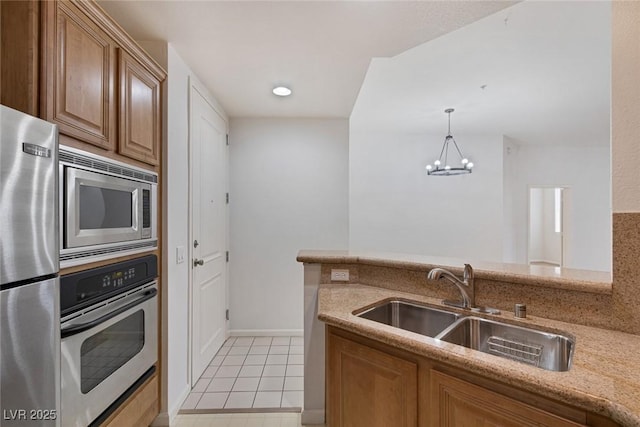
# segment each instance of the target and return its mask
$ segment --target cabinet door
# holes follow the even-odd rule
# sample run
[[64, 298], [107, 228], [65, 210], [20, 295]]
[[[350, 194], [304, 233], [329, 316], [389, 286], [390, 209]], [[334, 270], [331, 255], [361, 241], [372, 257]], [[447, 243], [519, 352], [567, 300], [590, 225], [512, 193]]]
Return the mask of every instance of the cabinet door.
[[59, 125], [59, 132], [103, 148], [110, 149], [115, 148], [115, 108], [114, 101], [115, 45], [112, 39], [74, 5], [66, 1], [43, 2], [45, 13], [43, 39], [45, 58], [45, 85], [43, 89], [44, 118]]
[[429, 415], [431, 427], [461, 427], [466, 426], [481, 427], [486, 426], [517, 427], [532, 426], [567, 427], [584, 426], [526, 404], [460, 379], [432, 370], [430, 377], [430, 395], [432, 411]]
[[160, 82], [135, 59], [123, 50], [119, 48], [120, 88], [120, 135], [118, 147], [119, 154], [154, 165], [158, 164], [161, 139]]
[[416, 364], [329, 333], [327, 369], [327, 418], [329, 427], [417, 427], [417, 368]]
[[40, 3], [35, 0], [27, 0], [15, 1], [1, 0], [0, 5], [0, 103], [4, 105], [34, 116], [39, 116], [39, 35]]
[[153, 421], [159, 412], [158, 403], [158, 376], [156, 375], [149, 380], [138, 390], [122, 406], [120, 410], [105, 421], [102, 427], [136, 427], [149, 426]]

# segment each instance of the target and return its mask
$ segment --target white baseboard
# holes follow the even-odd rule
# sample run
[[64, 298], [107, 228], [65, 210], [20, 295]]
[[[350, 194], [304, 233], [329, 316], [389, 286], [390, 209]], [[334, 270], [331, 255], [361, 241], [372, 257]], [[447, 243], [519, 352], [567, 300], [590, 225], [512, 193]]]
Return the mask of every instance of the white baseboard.
[[533, 263], [543, 263], [553, 267], [554, 266], [558, 266], [559, 268], [560, 264], [556, 261], [543, 259], [533, 259], [528, 262]]
[[173, 422], [179, 411], [182, 406], [187, 398], [191, 390], [190, 384], [187, 383], [182, 391], [182, 392], [177, 400], [176, 404], [171, 408], [169, 412], [171, 421]]
[[233, 330], [229, 330], [229, 335], [232, 336], [303, 336], [304, 329], [240, 329]]
[[153, 427], [170, 427], [170, 417], [168, 413], [166, 412], [160, 412], [153, 421], [151, 425]]
[[320, 425], [325, 423], [325, 411], [321, 409], [317, 409], [315, 410], [303, 410], [301, 416], [301, 422], [303, 425], [310, 424], [320, 424]]
[[154, 420], [151, 427], [169, 427], [175, 424], [174, 422], [177, 415], [184, 402], [188, 396], [190, 392], [190, 388], [189, 384], [186, 384], [175, 404], [169, 410], [169, 412], [163, 412], [158, 415]]

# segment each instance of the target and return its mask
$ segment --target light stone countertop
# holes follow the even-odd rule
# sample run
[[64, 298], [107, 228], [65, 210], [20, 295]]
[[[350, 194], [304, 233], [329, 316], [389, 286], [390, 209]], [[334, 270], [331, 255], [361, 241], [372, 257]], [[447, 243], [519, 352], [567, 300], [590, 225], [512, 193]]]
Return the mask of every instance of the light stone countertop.
[[611, 273], [598, 271], [563, 268], [547, 266], [533, 266], [521, 264], [473, 261], [454, 258], [411, 254], [342, 250], [302, 250], [298, 253], [297, 261], [307, 263], [334, 264], [362, 264], [422, 271], [427, 271], [435, 267], [444, 267], [455, 273], [461, 272], [465, 262], [470, 263], [473, 267], [476, 279], [504, 281], [516, 284], [523, 283], [536, 286], [601, 294], [612, 294], [612, 284]]
[[[379, 323], [353, 316], [354, 311], [388, 298], [400, 298], [415, 301], [442, 308], [441, 300], [392, 290], [356, 284], [321, 284], [318, 293], [318, 318], [326, 323], [446, 364], [460, 367], [480, 375], [500, 381], [610, 418], [624, 426], [640, 426], [640, 336], [545, 319], [529, 315], [527, 319], [515, 319], [512, 313], [505, 312], [498, 316], [482, 316], [522, 326], [533, 326], [552, 332], [560, 332], [572, 336], [576, 342], [571, 369], [567, 372], [553, 372], [487, 354]], [[446, 310], [461, 312], [447, 306]]]

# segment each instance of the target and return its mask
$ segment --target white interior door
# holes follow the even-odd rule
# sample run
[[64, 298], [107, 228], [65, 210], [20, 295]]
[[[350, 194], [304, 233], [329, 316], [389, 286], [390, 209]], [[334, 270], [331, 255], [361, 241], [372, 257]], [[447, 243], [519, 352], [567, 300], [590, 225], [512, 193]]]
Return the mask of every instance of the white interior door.
[[191, 313], [191, 384], [194, 385], [223, 343], [226, 335], [226, 250], [226, 167], [227, 163], [226, 136], [226, 124], [195, 86], [191, 84], [190, 101], [191, 215], [192, 254], [191, 261], [192, 270]]

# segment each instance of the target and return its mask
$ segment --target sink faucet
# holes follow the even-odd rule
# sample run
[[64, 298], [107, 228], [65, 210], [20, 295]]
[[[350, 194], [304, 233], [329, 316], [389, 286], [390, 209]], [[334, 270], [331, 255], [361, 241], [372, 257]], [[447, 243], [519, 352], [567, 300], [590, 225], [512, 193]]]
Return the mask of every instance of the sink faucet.
[[461, 280], [448, 270], [441, 268], [435, 268], [429, 271], [426, 279], [433, 280], [446, 279], [457, 287], [461, 294], [463, 303], [451, 301], [443, 301], [444, 304], [463, 308], [470, 309], [475, 306], [475, 290], [473, 269], [470, 264], [465, 264], [463, 275], [463, 280]]

